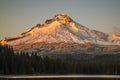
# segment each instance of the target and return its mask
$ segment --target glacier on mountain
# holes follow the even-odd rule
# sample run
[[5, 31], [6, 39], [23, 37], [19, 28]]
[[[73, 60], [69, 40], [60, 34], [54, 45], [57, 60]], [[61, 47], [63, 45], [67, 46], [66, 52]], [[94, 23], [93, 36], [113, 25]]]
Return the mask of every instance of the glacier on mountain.
[[60, 42], [69, 43], [74, 43], [83, 44], [87, 43], [94, 44], [111, 45], [120, 45], [120, 36], [114, 35], [112, 33], [112, 35], [98, 31], [91, 29], [88, 28], [79, 24], [70, 18], [68, 15], [64, 14], [57, 14], [59, 15], [55, 15], [52, 19], [48, 19], [42, 24], [38, 24], [25, 32], [20, 34], [20, 35], [10, 38], [6, 38], [2, 40], [1, 41], [1, 42], [3, 45], [6, 44], [13, 46], [15, 46], [23, 44], [25, 45], [26, 44], [43, 43], [41, 42], [50, 43], [62, 43]]

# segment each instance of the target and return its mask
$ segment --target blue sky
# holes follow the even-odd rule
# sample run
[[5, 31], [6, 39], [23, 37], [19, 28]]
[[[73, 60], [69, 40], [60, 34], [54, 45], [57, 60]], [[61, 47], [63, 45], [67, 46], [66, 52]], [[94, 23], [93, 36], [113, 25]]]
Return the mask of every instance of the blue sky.
[[52, 18], [54, 15], [62, 13], [66, 13], [67, 14], [73, 19], [82, 25], [83, 25], [89, 28], [105, 32], [109, 33], [110, 32], [111, 32], [114, 27], [120, 27], [120, 0], [0, 0], [0, 39], [4, 38], [5, 37], [11, 37], [20, 34], [20, 33], [25, 31], [30, 28], [39, 23], [43, 23], [46, 19]]

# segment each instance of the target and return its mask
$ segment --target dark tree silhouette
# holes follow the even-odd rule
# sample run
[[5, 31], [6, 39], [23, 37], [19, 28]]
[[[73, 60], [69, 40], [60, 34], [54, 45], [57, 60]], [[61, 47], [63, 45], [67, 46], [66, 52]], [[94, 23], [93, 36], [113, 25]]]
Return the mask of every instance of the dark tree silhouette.
[[[33, 52], [30, 56], [29, 53], [22, 52], [18, 52], [14, 53], [14, 51], [12, 47], [5, 45], [4, 46], [0, 45], [0, 74], [118, 74], [116, 75], [120, 74], [120, 58], [119, 60], [120, 55], [106, 55], [98, 56], [95, 58], [87, 60], [69, 60], [53, 59], [47, 56], [43, 57], [42, 55], [42, 57]], [[114, 60], [112, 59], [110, 58], [114, 58]]]

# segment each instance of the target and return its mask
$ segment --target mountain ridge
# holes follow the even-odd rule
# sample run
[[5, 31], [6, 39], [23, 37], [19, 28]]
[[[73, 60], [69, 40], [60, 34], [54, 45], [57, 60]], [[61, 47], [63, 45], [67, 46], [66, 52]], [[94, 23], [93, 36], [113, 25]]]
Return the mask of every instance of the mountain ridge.
[[17, 46], [23, 44], [30, 44], [46, 42], [47, 43], [61, 43], [59, 42], [72, 43], [84, 44], [88, 43], [93, 44], [112, 45], [120, 45], [120, 36], [118, 35], [113, 34], [109, 35], [109, 34], [94, 30], [88, 28], [84, 26], [83, 26], [76, 22], [71, 18], [68, 15], [64, 14], [58, 14], [56, 15], [52, 18], [51, 19], [47, 19], [43, 24], [38, 24], [25, 32], [24, 32], [17, 36], [12, 38], [6, 38], [1, 41], [1, 44], [7, 44], [13, 46]]

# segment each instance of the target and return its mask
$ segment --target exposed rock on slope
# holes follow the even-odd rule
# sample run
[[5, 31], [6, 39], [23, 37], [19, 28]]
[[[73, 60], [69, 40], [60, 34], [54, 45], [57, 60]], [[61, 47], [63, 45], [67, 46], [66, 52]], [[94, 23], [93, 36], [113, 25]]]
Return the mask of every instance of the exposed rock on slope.
[[25, 45], [29, 44], [32, 45], [36, 43], [38, 44], [43, 43], [71, 43], [84, 44], [88, 43], [92, 44], [96, 44], [111, 45], [120, 45], [120, 36], [112, 35], [107, 34], [99, 31], [93, 30], [90, 29], [86, 27], [79, 24], [70, 18], [68, 15], [64, 14], [57, 14], [59, 15], [55, 15], [52, 19], [48, 19], [42, 24], [38, 24], [29, 30], [15, 37], [11, 38], [7, 38], [1, 41], [2, 44], [6, 44], [14, 46]]

